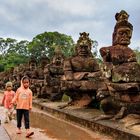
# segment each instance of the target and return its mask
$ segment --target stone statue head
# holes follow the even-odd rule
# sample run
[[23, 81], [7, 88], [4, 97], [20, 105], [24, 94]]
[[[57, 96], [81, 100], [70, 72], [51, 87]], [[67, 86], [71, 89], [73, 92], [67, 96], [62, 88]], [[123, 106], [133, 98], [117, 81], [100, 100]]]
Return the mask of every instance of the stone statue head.
[[80, 56], [84, 56], [91, 55], [91, 47], [93, 42], [89, 37], [89, 33], [83, 32], [84, 33], [80, 33], [80, 36], [77, 42], [76, 49], [75, 47], [76, 54]]
[[129, 16], [123, 9], [120, 13], [116, 13], [115, 17], [117, 22], [116, 23], [115, 28], [114, 26], [113, 39], [113, 45], [117, 45], [117, 44], [126, 46], [130, 44], [130, 40], [132, 36], [133, 27], [131, 23], [128, 22], [128, 18]]
[[37, 65], [37, 62], [34, 56], [31, 56], [29, 62], [29, 66], [30, 70], [32, 70], [36, 69]]
[[56, 47], [55, 52], [55, 54], [53, 58], [52, 63], [56, 65], [61, 65], [63, 63], [64, 57], [60, 48], [61, 47]]
[[40, 58], [40, 64], [41, 68], [43, 68], [44, 70], [44, 68], [49, 62], [49, 58], [45, 55], [43, 54]]

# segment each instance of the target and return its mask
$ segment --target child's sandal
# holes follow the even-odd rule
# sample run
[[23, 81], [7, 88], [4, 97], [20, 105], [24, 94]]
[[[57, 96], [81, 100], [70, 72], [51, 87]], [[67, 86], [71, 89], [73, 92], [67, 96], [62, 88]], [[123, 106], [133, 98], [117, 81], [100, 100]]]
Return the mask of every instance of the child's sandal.
[[16, 134], [21, 134], [22, 133], [21, 130], [17, 130]]
[[34, 132], [29, 132], [31, 133], [27, 133], [26, 137], [28, 138], [33, 135], [34, 135]]

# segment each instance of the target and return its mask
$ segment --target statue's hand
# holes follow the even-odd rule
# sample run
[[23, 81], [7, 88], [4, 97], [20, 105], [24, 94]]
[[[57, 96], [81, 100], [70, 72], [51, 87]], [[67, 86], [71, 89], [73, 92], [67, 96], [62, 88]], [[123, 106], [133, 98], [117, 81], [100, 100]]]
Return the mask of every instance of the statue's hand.
[[96, 99], [100, 101], [106, 97], [105, 95], [102, 91], [98, 91], [96, 97]]
[[136, 62], [136, 58], [134, 57], [130, 57], [128, 60], [128, 62]]

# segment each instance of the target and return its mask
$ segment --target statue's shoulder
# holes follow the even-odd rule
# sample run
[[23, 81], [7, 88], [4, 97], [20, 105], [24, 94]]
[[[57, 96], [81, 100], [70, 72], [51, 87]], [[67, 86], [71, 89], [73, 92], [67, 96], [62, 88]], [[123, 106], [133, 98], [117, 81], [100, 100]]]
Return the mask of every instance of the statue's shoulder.
[[109, 46], [105, 47], [100, 48], [100, 50], [99, 50], [101, 55], [106, 55], [109, 51], [110, 53], [110, 48], [111, 50], [112, 46]]
[[101, 47], [100, 50], [107, 50], [113, 47], [114, 46], [104, 46], [106, 47]]
[[80, 58], [78, 57], [80, 56], [74, 55], [76, 56], [72, 56], [70, 57], [65, 59], [65, 61], [72, 61]]

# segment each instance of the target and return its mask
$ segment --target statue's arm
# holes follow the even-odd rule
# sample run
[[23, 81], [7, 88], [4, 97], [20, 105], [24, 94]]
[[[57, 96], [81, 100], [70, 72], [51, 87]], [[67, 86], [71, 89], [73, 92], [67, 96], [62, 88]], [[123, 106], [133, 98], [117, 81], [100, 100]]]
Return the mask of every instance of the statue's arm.
[[64, 64], [63, 68], [66, 81], [67, 80], [73, 80], [73, 74], [72, 67], [70, 59], [66, 59], [65, 61], [64, 59]]
[[127, 62], [137, 62], [136, 55], [132, 49], [130, 48], [128, 48], [128, 53], [127, 51], [128, 57]]
[[104, 47], [100, 49], [100, 53], [102, 57], [104, 62], [110, 62], [110, 52], [109, 47]]
[[44, 69], [44, 74], [45, 84], [49, 85], [49, 82], [51, 78], [50, 75], [50, 69], [49, 71], [50, 64], [48, 64]]
[[128, 62], [136, 62], [137, 61], [136, 56], [134, 53], [133, 56], [132, 54], [128, 60]]

